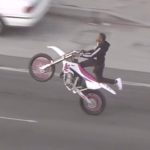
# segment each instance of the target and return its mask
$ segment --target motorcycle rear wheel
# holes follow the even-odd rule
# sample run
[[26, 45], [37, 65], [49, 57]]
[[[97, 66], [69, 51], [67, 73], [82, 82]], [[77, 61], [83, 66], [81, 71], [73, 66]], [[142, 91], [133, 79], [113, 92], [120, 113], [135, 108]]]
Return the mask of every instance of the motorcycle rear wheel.
[[106, 105], [106, 101], [104, 96], [101, 92], [97, 90], [98, 91], [91, 90], [88, 90], [84, 91], [84, 94], [88, 97], [91, 102], [91, 104], [90, 104], [85, 100], [81, 98], [80, 99], [80, 105], [81, 107], [84, 111], [85, 112], [90, 115], [100, 115], [104, 110]]
[[29, 72], [32, 77], [33, 78], [37, 81], [42, 82], [46, 82], [52, 78], [55, 72], [55, 65], [53, 65], [45, 69], [40, 69], [41, 67], [45, 65], [50, 64], [54, 61], [53, 60], [49, 55], [42, 53], [40, 53], [36, 55], [32, 58], [31, 59], [30, 63], [29, 64]]

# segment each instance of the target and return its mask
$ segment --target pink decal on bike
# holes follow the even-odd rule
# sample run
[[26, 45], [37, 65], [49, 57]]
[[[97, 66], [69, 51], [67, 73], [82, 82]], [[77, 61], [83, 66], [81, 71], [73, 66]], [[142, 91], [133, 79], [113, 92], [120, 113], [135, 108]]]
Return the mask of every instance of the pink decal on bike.
[[79, 65], [79, 68], [81, 72], [87, 79], [92, 80], [97, 82], [95, 77], [93, 76], [87, 71]]
[[70, 69], [70, 65], [66, 63], [64, 67], [64, 71], [66, 71], [67, 73], [68, 69]]

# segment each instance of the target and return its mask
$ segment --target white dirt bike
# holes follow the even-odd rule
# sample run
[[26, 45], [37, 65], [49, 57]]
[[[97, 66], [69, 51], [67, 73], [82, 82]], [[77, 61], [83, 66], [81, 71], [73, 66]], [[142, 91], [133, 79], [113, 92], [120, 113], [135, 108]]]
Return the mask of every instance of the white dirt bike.
[[[113, 89], [106, 84], [97, 82], [95, 78], [88, 72], [83, 68], [80, 65], [77, 61], [77, 59], [74, 55], [81, 53], [78, 51], [74, 51], [67, 53], [66, 53], [57, 47], [53, 46], [49, 46], [47, 47], [55, 51], [60, 57], [59, 59], [55, 60], [52, 59], [49, 55], [41, 53], [34, 56], [31, 60], [29, 66], [29, 71], [32, 77], [36, 80], [41, 82], [45, 82], [51, 79], [53, 76], [55, 72], [55, 65], [61, 62], [62, 62], [63, 66], [62, 71], [64, 84], [69, 91], [73, 91], [71, 92], [80, 96], [80, 104], [82, 109], [88, 114], [93, 115], [97, 115], [101, 114], [104, 110], [106, 105], [106, 101], [104, 96], [101, 92], [100, 89], [104, 89], [110, 93], [115, 95], [116, 93]], [[71, 61], [67, 60], [72, 57]]]

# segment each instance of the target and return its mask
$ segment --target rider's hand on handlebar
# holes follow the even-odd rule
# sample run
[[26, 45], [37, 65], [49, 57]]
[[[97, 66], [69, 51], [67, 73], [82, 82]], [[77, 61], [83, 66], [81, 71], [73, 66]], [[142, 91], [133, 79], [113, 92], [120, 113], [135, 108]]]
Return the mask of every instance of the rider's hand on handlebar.
[[78, 57], [82, 56], [85, 51], [86, 50], [78, 50], [74, 51], [75, 53], [73, 55], [73, 57]]
[[84, 53], [86, 51], [82, 49], [81, 51], [80, 49], [80, 53]]
[[71, 55], [74, 57], [80, 57], [80, 52], [78, 51], [74, 51], [76, 52]]
[[84, 53], [85, 50], [77, 50], [73, 52], [80, 54], [78, 53]]
[[84, 54], [85, 50], [81, 50], [80, 53], [80, 57]]

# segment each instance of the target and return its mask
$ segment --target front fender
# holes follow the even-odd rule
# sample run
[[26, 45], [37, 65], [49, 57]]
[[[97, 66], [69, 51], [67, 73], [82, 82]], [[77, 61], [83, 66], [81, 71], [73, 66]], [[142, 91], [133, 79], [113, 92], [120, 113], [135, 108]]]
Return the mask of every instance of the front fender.
[[54, 50], [59, 56], [64, 56], [65, 55], [64, 51], [59, 48], [55, 46], [48, 46], [47, 48]]

